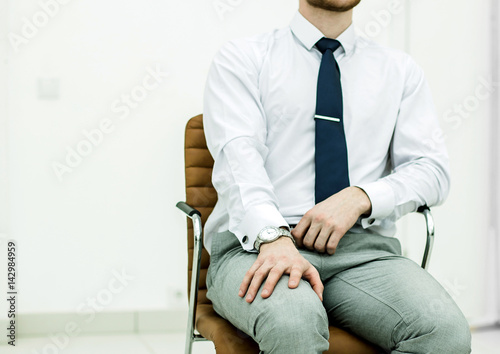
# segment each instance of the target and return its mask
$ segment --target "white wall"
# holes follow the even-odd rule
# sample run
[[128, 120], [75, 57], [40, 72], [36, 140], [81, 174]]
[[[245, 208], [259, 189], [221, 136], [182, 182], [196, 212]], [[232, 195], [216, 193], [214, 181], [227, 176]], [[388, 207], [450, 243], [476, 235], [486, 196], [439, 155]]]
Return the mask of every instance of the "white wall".
[[[178, 306], [185, 303], [185, 219], [173, 205], [184, 198], [183, 165], [183, 129], [188, 118], [201, 112], [203, 86], [211, 58], [219, 46], [231, 37], [253, 33], [257, 27], [262, 31], [287, 23], [295, 7], [289, 1], [243, 3], [222, 20], [213, 9], [211, 2], [165, 2], [73, 1], [61, 7], [58, 12], [29, 42], [18, 47], [18, 52], [10, 48], [9, 127], [10, 147], [11, 235], [19, 244], [19, 286], [23, 291], [19, 306], [19, 312], [75, 311], [77, 306], [107, 286], [113, 269], [124, 270], [136, 278], [106, 306], [106, 310], [152, 309]], [[52, 168], [54, 162], [64, 163], [68, 146], [75, 149], [84, 137], [81, 131], [97, 129], [104, 118], [110, 118], [115, 129], [70, 173], [63, 174], [60, 182]], [[130, 94], [157, 64], [171, 75], [122, 121], [110, 106], [124, 94]], [[24, 17], [30, 18], [41, 11], [37, 1], [11, 2], [10, 30], [18, 34], [22, 31]], [[59, 97], [55, 99], [40, 99], [37, 86], [40, 79], [59, 82]], [[180, 301], [174, 295], [180, 292]]]
[[[186, 262], [185, 219], [174, 207], [176, 201], [184, 199], [183, 162], [183, 129], [188, 118], [201, 112], [204, 81], [213, 53], [228, 39], [265, 31], [287, 25], [296, 8], [296, 0], [243, 1], [231, 11], [218, 16], [212, 1], [164, 2], [150, 0], [131, 2], [86, 0], [61, 5], [58, 11], [28, 42], [9, 49], [8, 126], [8, 162], [10, 190], [10, 236], [19, 242], [19, 264], [20, 312], [74, 312], [78, 306], [107, 286], [114, 276], [113, 270], [124, 270], [135, 278], [104, 307], [105, 311], [177, 308], [185, 305]], [[426, 71], [440, 116], [472, 94], [480, 79], [489, 75], [488, 9], [486, 0], [480, 0], [472, 9], [466, 1], [401, 1], [402, 11], [383, 17], [391, 9], [389, 0], [363, 1], [356, 14], [357, 28], [366, 35], [382, 43], [410, 51]], [[486, 253], [489, 237], [486, 209], [489, 204], [488, 153], [489, 104], [483, 102], [458, 128], [443, 120], [453, 167], [453, 191], [447, 204], [435, 210], [439, 230], [431, 270], [443, 283], [459, 281], [458, 302], [471, 320], [485, 316], [489, 305], [485, 293], [490, 291]], [[107, 117], [114, 128], [78, 165], [59, 179], [53, 169], [53, 162], [65, 163], [67, 147], [75, 149], [85, 140], [81, 130], [95, 130]], [[170, 75], [124, 118], [112, 110], [112, 104], [124, 94], [136, 92], [150, 69], [158, 66]], [[41, 11], [38, 1], [10, 1], [9, 31], [20, 35], [25, 17], [30, 19]], [[420, 236], [409, 232], [403, 239], [407, 245]], [[413, 220], [403, 223], [402, 231], [413, 231]], [[39, 84], [47, 89], [45, 98], [39, 96]]]
[[500, 84], [500, 2], [492, 0], [492, 10], [493, 28], [491, 40], [492, 48], [492, 69], [493, 73], [492, 77], [492, 81], [496, 83], [496, 94], [494, 99], [491, 103], [492, 115], [492, 122], [493, 128], [490, 133], [493, 144], [492, 150], [494, 154], [492, 162], [493, 171], [492, 178], [492, 193], [496, 202], [493, 206], [491, 214], [495, 225], [496, 252], [495, 263], [493, 267], [497, 271], [494, 275], [495, 282], [493, 282], [496, 292], [495, 302], [497, 305], [496, 313], [498, 318], [500, 318], [500, 227], [500, 144], [497, 138], [500, 134], [500, 125], [498, 120], [500, 117], [500, 90], [498, 89]]
[[[6, 39], [7, 29], [7, 0], [0, 0], [0, 251], [0, 264], [6, 264], [6, 254], [5, 254], [8, 224], [8, 200], [7, 171], [7, 126], [8, 122], [7, 117], [7, 43]], [[7, 319], [6, 308], [6, 304], [0, 305], [0, 324]], [[0, 277], [5, 280], [7, 276], [7, 270], [5, 266], [0, 269]], [[5, 294], [7, 284], [3, 281], [0, 286], [0, 291]]]
[[7, 134], [7, 67], [7, 0], [0, 0], [0, 235], [5, 234], [6, 233], [7, 217], [7, 183], [6, 172], [7, 162], [6, 158], [7, 140], [6, 142]]

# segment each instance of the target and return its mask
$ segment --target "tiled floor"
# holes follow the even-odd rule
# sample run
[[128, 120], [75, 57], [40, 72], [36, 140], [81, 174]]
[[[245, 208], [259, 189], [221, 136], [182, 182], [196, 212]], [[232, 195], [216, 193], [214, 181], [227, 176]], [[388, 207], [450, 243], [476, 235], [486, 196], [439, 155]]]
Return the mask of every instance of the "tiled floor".
[[[54, 354], [58, 353], [77, 354], [170, 354], [184, 353], [184, 333], [161, 334], [157, 333], [145, 333], [143, 334], [126, 334], [83, 336], [72, 337], [68, 342], [61, 338], [40, 337], [22, 338], [18, 338], [15, 348], [0, 346], [0, 353], [6, 353], [13, 352], [27, 354]], [[495, 330], [484, 330], [473, 333], [473, 354], [500, 354], [500, 329]], [[198, 342], [193, 344], [193, 354], [211, 354], [215, 353], [213, 346], [210, 342]]]

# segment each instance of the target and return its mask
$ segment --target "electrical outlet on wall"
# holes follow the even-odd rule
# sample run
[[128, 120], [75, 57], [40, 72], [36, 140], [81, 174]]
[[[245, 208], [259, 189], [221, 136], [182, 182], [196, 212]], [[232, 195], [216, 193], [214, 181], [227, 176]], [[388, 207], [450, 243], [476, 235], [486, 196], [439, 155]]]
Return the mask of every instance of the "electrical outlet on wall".
[[48, 100], [57, 100], [59, 97], [59, 87], [60, 85], [59, 78], [55, 77], [39, 77], [37, 83], [37, 91], [39, 99]]
[[177, 309], [186, 308], [188, 305], [188, 301], [186, 292], [184, 289], [177, 287], [168, 287], [167, 290], [167, 307], [171, 309]]

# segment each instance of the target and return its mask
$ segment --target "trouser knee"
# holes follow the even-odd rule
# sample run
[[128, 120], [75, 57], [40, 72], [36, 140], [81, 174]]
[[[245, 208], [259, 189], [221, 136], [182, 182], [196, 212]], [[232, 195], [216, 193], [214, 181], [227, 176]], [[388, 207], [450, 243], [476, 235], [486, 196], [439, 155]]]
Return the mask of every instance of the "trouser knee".
[[328, 349], [329, 330], [328, 320], [325, 309], [320, 301], [310, 297], [305, 298], [297, 297], [292, 300], [289, 298], [284, 298], [270, 303], [268, 308], [265, 300], [261, 303], [265, 307], [260, 309], [254, 327], [256, 331], [255, 335], [263, 353], [320, 353]]
[[396, 348], [403, 352], [420, 353], [467, 354], [471, 352], [471, 334], [469, 326], [466, 320], [462, 314], [458, 312], [456, 313], [450, 313], [444, 316], [423, 316], [407, 326], [405, 336]]

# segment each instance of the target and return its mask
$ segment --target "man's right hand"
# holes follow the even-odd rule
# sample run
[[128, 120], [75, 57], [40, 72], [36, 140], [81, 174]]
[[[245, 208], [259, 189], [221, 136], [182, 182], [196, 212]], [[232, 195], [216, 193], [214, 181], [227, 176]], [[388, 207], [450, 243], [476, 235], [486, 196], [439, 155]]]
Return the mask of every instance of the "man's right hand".
[[272, 293], [277, 283], [283, 274], [290, 274], [288, 286], [292, 289], [297, 287], [301, 278], [303, 278], [309, 282], [321, 301], [324, 287], [322, 283], [318, 272], [315, 267], [300, 254], [290, 238], [286, 237], [281, 237], [275, 241], [260, 245], [260, 252], [257, 259], [252, 266], [247, 272], [240, 287], [239, 296], [242, 297], [246, 296], [246, 302], [252, 303], [262, 283], [267, 277], [261, 295], [264, 298], [268, 298]]

